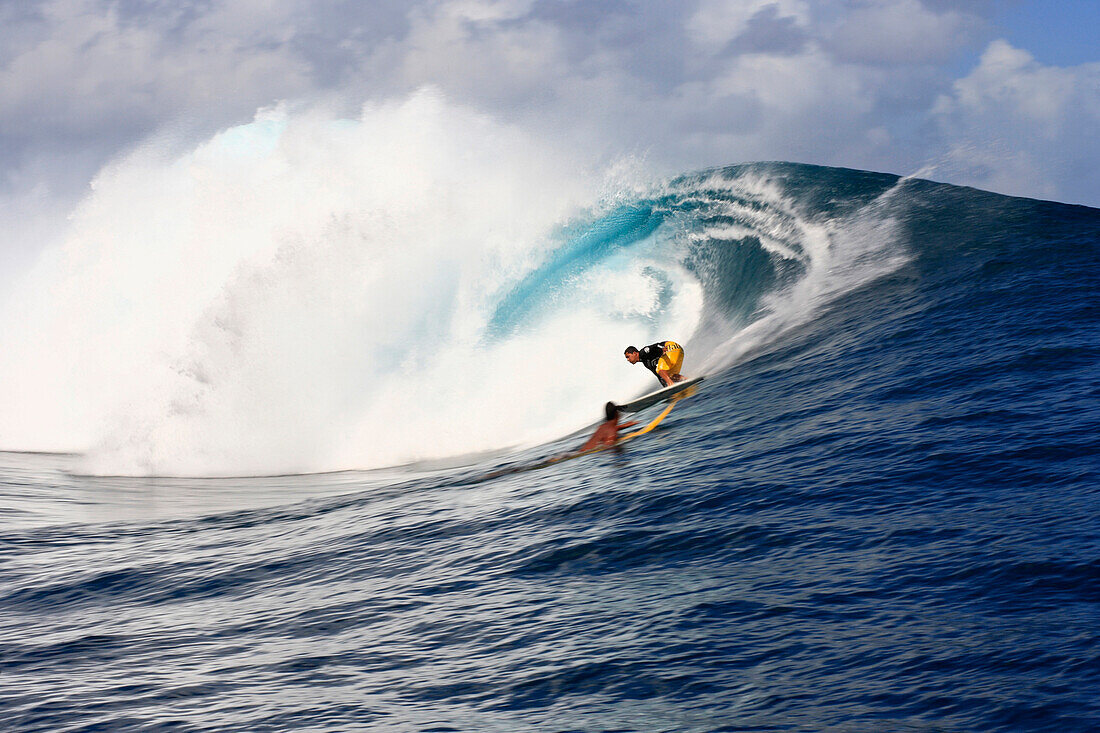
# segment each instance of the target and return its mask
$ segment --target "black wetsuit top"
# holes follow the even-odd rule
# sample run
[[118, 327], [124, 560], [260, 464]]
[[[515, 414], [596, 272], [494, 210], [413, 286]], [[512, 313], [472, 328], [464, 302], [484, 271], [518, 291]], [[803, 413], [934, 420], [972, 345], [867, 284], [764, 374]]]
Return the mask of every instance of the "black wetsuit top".
[[662, 387], [666, 386], [664, 382], [657, 373], [657, 366], [659, 359], [663, 356], [666, 342], [662, 341], [639, 349], [640, 360], [657, 378]]

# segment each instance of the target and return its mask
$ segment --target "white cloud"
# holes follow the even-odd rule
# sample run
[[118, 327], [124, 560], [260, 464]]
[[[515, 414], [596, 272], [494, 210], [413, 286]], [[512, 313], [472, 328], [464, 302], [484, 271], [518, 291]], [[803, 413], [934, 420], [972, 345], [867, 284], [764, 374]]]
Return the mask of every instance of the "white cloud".
[[726, 161], [775, 159], [871, 167], [883, 150], [889, 150], [890, 135], [875, 115], [877, 102], [890, 78], [882, 73], [835, 60], [814, 43], [802, 52], [794, 55], [748, 54], [730, 59], [722, 73], [706, 84], [694, 88], [693, 96], [698, 115], [713, 118], [709, 126], [696, 125], [697, 133], [688, 138], [700, 165], [706, 165], [705, 156], [726, 156]]
[[498, 21], [515, 19], [526, 15], [534, 4], [533, 0], [454, 0], [443, 6], [444, 12], [455, 17], [473, 21]]
[[234, 4], [222, 4], [179, 32], [175, 15], [159, 16], [155, 21], [143, 23], [121, 18], [116, 5], [92, 0], [50, 0], [41, 6], [42, 25], [48, 30], [38, 42], [26, 46], [0, 69], [0, 105], [6, 134], [19, 134], [30, 137], [110, 135], [110, 128], [121, 125], [132, 134], [147, 132], [149, 124], [171, 119], [171, 115], [203, 107], [234, 108], [239, 115], [282, 96], [305, 92], [310, 87], [309, 68], [283, 48], [288, 35], [286, 12], [274, 13], [274, 3], [258, 0], [248, 4], [256, 14], [249, 16]]
[[947, 61], [969, 44], [980, 23], [974, 16], [954, 11], [937, 13], [930, 10], [917, 0], [874, 0], [865, 5], [858, 6], [849, 14], [843, 16], [829, 38], [829, 47], [838, 58], [870, 64], [907, 64], [934, 63]]
[[727, 93], [751, 94], [763, 104], [764, 108], [780, 118], [800, 117], [827, 108], [845, 109], [845, 116], [857, 115], [869, 111], [870, 101], [863, 92], [863, 85], [854, 70], [834, 63], [819, 50], [815, 49], [791, 58], [760, 54], [737, 57], [726, 73], [716, 80], [715, 89]]
[[702, 0], [696, 10], [686, 21], [685, 26], [690, 36], [699, 47], [710, 53], [719, 52], [732, 40], [743, 34], [749, 27], [750, 21], [760, 13], [773, 9], [777, 16], [793, 18], [800, 26], [809, 21], [809, 8], [805, 0]]
[[404, 39], [391, 42], [391, 47], [371, 69], [374, 75], [383, 76], [387, 73], [386, 62], [392, 60], [394, 66], [389, 73], [398, 75], [408, 89], [428, 84], [437, 85], [458, 98], [485, 103], [521, 105], [549, 101], [545, 98], [568, 72], [563, 66], [563, 49], [559, 46], [557, 29], [549, 24], [534, 20], [519, 24], [501, 24], [521, 9], [514, 7], [500, 7], [507, 4], [472, 3], [465, 1], [440, 6], [434, 13], [412, 13], [410, 32]]
[[1100, 187], [1100, 173], [1097, 169], [1100, 147], [1100, 62], [1067, 68], [1042, 65], [1028, 53], [1000, 39], [989, 45], [977, 67], [967, 76], [954, 82], [951, 92], [939, 97], [932, 112], [949, 148], [947, 156], [952, 180], [1011, 194], [1044, 196], [1069, 200], [1085, 200], [1084, 192], [1092, 192], [1092, 204]]

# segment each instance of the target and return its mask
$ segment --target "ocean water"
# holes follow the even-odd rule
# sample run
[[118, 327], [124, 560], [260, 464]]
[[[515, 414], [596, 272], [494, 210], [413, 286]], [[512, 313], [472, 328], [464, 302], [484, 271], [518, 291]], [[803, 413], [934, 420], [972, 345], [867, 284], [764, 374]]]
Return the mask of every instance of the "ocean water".
[[[453, 249], [439, 269], [423, 269], [444, 251], [433, 244], [385, 264], [400, 282], [384, 301], [357, 302], [343, 272], [366, 278], [372, 261], [350, 259], [349, 249], [424, 218], [414, 206], [405, 219], [317, 217], [325, 248], [240, 255], [216, 273], [194, 307], [180, 295], [181, 347], [165, 339], [147, 348], [134, 374], [166, 365], [175, 382], [121, 378], [58, 381], [81, 406], [66, 420], [36, 421], [50, 406], [9, 402], [0, 437], [54, 439], [39, 452], [0, 452], [0, 729], [15, 731], [386, 731], [1083, 731], [1100, 729], [1100, 211], [867, 172], [778, 163], [719, 168], [603, 198], [601, 206], [559, 208], [510, 232], [523, 246]], [[608, 399], [626, 399], [656, 384], [621, 358], [622, 347], [661, 338], [686, 344], [685, 373], [708, 376], [654, 431], [613, 450], [546, 464], [582, 442]], [[411, 381], [348, 393], [347, 372], [325, 366], [338, 355], [360, 370], [371, 354], [336, 352], [331, 344], [390, 327], [402, 337], [390, 364]], [[106, 312], [128, 327], [103, 337], [146, 343], [141, 304], [172, 296], [168, 280], [161, 291], [57, 311], [72, 315]], [[56, 293], [80, 292], [82, 261], [112, 262], [85, 228], [74, 233]], [[313, 316], [311, 342], [282, 329], [294, 304]], [[510, 371], [478, 375], [470, 350]], [[139, 412], [137, 425], [92, 417]], [[111, 207], [109, 184], [89, 206]], [[160, 270], [136, 264], [134, 283]]]

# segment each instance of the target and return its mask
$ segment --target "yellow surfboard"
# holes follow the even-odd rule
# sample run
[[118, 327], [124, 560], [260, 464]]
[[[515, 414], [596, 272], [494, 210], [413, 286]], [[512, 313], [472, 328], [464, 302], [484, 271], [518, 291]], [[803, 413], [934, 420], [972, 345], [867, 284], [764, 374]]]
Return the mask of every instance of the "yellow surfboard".
[[693, 383], [702, 379], [700, 378], [687, 385], [681, 390], [669, 398], [669, 405], [648, 424], [643, 428], [619, 437], [617, 444], [620, 444], [625, 441], [645, 434], [653, 430], [671, 411], [678, 401], [692, 395], [695, 391], [695, 384]]

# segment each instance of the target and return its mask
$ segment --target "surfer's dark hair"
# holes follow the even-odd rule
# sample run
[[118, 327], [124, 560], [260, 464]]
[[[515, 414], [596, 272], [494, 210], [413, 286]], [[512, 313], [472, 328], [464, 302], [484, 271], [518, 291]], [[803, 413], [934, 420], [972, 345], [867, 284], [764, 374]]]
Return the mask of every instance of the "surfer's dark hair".
[[624, 351], [624, 355], [626, 354], [638, 352], [639, 351], [636, 347], [632, 346], [628, 346]]
[[609, 421], [617, 419], [619, 412], [619, 407], [615, 403], [608, 401], [605, 406], [605, 411], [606, 419]]

